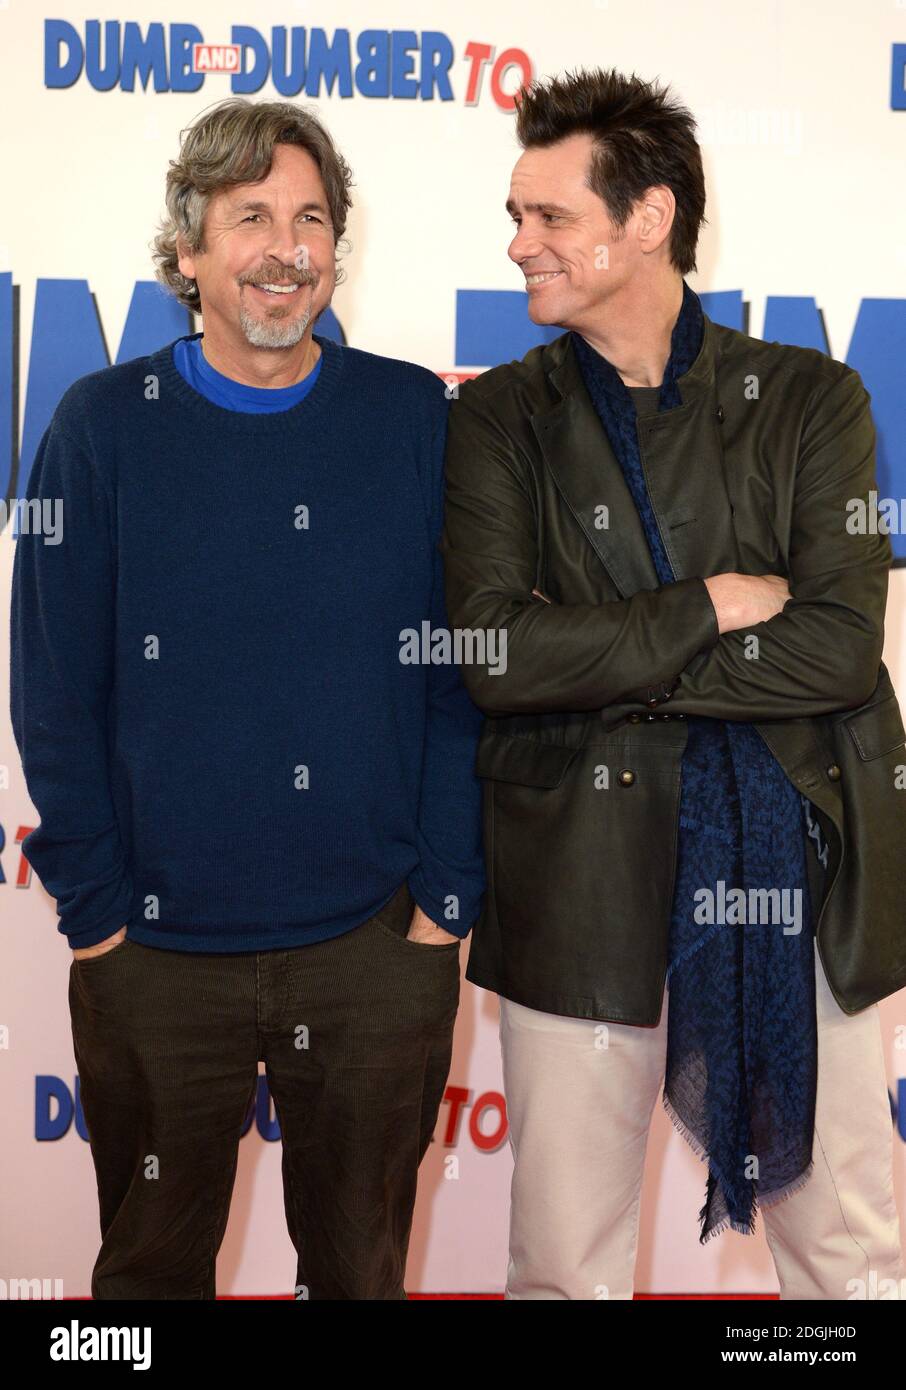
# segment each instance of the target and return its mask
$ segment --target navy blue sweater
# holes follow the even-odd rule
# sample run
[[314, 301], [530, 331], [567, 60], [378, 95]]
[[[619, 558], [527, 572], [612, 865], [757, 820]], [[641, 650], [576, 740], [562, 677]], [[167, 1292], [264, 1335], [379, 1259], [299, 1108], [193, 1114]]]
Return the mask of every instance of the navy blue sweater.
[[403, 629], [447, 628], [440, 558], [447, 400], [441, 380], [421, 367], [338, 345], [315, 334], [323, 355], [317, 384], [301, 403], [275, 414], [245, 414], [217, 406], [193, 389], [176, 370], [171, 348], [82, 377], [65, 392], [39, 445], [27, 497], [63, 500], [63, 541], [56, 546], [23, 531], [16, 543], [11, 618], [11, 713], [29, 791], [41, 822], [24, 840], [25, 855], [57, 903], [61, 930], [75, 948], [99, 943], [126, 923], [129, 938], [148, 945], [196, 951], [261, 950], [301, 945], [349, 931], [379, 909], [405, 879], [427, 916], [463, 937], [478, 915], [484, 882], [480, 840], [480, 783], [472, 770], [481, 715], [468, 698], [456, 666], [400, 662]]

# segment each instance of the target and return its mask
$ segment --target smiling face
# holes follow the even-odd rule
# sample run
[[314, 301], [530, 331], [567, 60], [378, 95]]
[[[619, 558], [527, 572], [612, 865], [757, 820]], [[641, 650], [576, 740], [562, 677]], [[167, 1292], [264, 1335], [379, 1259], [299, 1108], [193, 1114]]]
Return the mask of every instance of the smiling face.
[[206, 339], [227, 341], [234, 347], [291, 348], [300, 342], [329, 303], [335, 286], [335, 239], [326, 195], [317, 164], [307, 151], [295, 145], [277, 144], [269, 174], [263, 181], [226, 188], [213, 196], [204, 215], [204, 251], [179, 256], [180, 272], [198, 283]]
[[534, 323], [557, 325], [581, 332], [600, 319], [602, 305], [634, 276], [643, 255], [636, 238], [636, 211], [622, 231], [615, 230], [602, 199], [586, 185], [594, 141], [589, 134], [574, 134], [548, 147], [531, 147], [522, 154], [514, 168], [506, 206], [517, 228], [507, 253], [525, 274], [529, 315]]

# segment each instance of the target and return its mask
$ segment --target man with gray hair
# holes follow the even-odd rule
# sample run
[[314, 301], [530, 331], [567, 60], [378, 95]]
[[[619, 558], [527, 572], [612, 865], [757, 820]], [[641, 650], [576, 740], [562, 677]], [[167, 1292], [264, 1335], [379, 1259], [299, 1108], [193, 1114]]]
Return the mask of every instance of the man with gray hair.
[[478, 914], [483, 883], [474, 753], [480, 719], [452, 662], [401, 660], [401, 635], [422, 623], [447, 631], [439, 542], [448, 397], [440, 380], [422, 367], [347, 348], [313, 331], [341, 276], [336, 255], [350, 205], [351, 172], [320, 122], [295, 104], [230, 98], [190, 127], [167, 177], [167, 216], [154, 245], [159, 277], [187, 308], [202, 312], [204, 327], [144, 357], [85, 376], [65, 391], [37, 452], [28, 495], [63, 499], [64, 537], [57, 547], [25, 534], [17, 541], [12, 610], [12, 721], [39, 822], [23, 849], [56, 903], [71, 952], [70, 1003], [81, 1099], [97, 1174], [102, 1242], [91, 1284], [95, 1299], [211, 1298], [244, 1126], [263, 1060], [281, 1131], [286, 1217], [298, 1255], [298, 1298], [401, 1299], [417, 1176], [445, 1089], [459, 990], [459, 944]]

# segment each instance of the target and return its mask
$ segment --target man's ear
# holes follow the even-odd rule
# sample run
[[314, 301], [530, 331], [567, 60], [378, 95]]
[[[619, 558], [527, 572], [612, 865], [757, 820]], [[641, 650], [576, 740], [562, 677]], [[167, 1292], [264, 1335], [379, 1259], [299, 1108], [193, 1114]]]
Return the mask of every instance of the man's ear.
[[671, 189], [665, 185], [655, 185], [646, 190], [639, 204], [638, 237], [640, 248], [644, 253], [650, 253], [658, 249], [669, 236], [674, 221], [676, 205], [675, 197]]
[[179, 270], [186, 279], [192, 280], [196, 279], [195, 270], [195, 259], [188, 251], [183, 233], [177, 233], [176, 248]]

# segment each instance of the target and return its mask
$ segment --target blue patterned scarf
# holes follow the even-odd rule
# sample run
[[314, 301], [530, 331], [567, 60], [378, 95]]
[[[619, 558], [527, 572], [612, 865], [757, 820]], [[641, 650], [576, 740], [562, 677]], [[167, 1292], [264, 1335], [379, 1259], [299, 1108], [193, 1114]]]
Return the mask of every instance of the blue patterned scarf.
[[[813, 825], [808, 801], [795, 789], [753, 725], [690, 715], [682, 766], [676, 874], [668, 950], [668, 1041], [663, 1103], [674, 1124], [709, 1167], [706, 1198], [699, 1216], [701, 1242], [729, 1227], [746, 1235], [754, 1231], [756, 1205], [770, 1206], [797, 1191], [811, 1174], [817, 1073], [814, 934], [806, 864], [806, 829]], [[571, 338], [584, 380], [638, 510], [660, 584], [676, 582], [649, 499], [641, 465], [634, 400], [614, 367], [573, 331]], [[682, 307], [672, 333], [671, 350], [660, 391], [659, 412], [682, 405], [678, 380], [693, 364], [701, 348], [704, 322], [700, 300], [684, 282]]]

